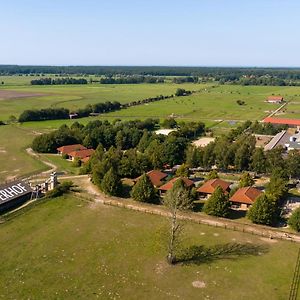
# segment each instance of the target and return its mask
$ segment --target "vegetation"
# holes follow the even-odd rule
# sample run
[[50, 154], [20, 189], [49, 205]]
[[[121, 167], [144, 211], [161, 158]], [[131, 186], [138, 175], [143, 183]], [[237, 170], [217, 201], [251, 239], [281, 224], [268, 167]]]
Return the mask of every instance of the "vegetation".
[[223, 191], [221, 187], [217, 187], [214, 192], [207, 201], [206, 201], [203, 209], [206, 214], [211, 215], [219, 217], [227, 217], [229, 213], [230, 205], [230, 201], [229, 203], [228, 197]]
[[112, 166], [104, 176], [100, 186], [101, 190], [106, 194], [110, 195], [111, 196], [119, 196], [122, 190], [122, 184], [120, 179], [117, 173], [113, 167]]
[[240, 188], [244, 187], [248, 187], [254, 185], [254, 180], [248, 172], [244, 172], [241, 177], [239, 182], [239, 186]]
[[295, 210], [294, 210], [288, 221], [288, 225], [293, 229], [298, 232], [300, 231], [300, 209], [299, 207]]
[[54, 79], [50, 78], [40, 78], [42, 79], [37, 79], [31, 80], [31, 85], [55, 85], [74, 84], [86, 84], [88, 83], [86, 79], [82, 78], [58, 78]]
[[47, 198], [54, 198], [59, 197], [69, 192], [74, 185], [72, 181], [64, 181], [56, 186], [53, 190], [47, 192], [46, 195]]
[[190, 194], [190, 192], [186, 187], [182, 179], [178, 179], [174, 184], [171, 190], [169, 190], [163, 200], [164, 205], [170, 210], [171, 216], [170, 232], [168, 246], [168, 252], [167, 259], [168, 263], [172, 264], [176, 263], [176, 251], [178, 250], [180, 241], [180, 234], [182, 231], [183, 225], [178, 223], [177, 215], [178, 211], [187, 210], [193, 208], [193, 200]]
[[157, 192], [147, 174], [143, 174], [134, 186], [131, 193], [132, 198], [137, 201], [142, 202], [153, 203], [157, 203], [158, 201], [158, 197]]

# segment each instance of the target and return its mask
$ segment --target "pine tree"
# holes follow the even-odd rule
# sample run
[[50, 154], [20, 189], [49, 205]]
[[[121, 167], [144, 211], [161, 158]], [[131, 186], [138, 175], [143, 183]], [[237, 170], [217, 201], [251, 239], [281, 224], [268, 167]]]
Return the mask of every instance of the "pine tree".
[[142, 202], [153, 203], [157, 203], [158, 198], [157, 193], [152, 183], [147, 174], [143, 174], [139, 179], [133, 188], [131, 194], [132, 198], [137, 201]]
[[225, 195], [221, 187], [217, 187], [214, 192], [204, 205], [204, 212], [210, 215], [221, 217], [225, 217], [228, 215], [230, 207], [230, 203], [228, 199], [228, 196]]
[[114, 169], [115, 168], [110, 168], [108, 172], [104, 175], [103, 179], [101, 182], [101, 189], [104, 193], [113, 196], [119, 196], [122, 189], [122, 185], [121, 181], [116, 172]]

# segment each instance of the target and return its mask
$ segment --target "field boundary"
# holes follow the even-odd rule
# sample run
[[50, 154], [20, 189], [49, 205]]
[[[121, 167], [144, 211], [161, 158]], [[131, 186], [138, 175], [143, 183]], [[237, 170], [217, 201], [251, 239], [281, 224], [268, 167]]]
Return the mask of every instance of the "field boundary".
[[[295, 234], [291, 234], [283, 231], [276, 230], [275, 228], [271, 228], [261, 225], [254, 225], [256, 224], [247, 225], [235, 222], [227, 219], [221, 218], [216, 218], [209, 216], [200, 215], [199, 213], [189, 212], [178, 212], [178, 219], [186, 221], [190, 221], [196, 223], [230, 230], [237, 231], [260, 236], [264, 238], [282, 240], [300, 243], [300, 236]], [[75, 193], [77, 197], [86, 200], [95, 201], [102, 204], [112, 206], [129, 209], [131, 210], [168, 217], [172, 216], [165, 207], [151, 204], [141, 203], [137, 203], [133, 201], [126, 199], [113, 197], [109, 197], [101, 194], [92, 194], [88, 196], [79, 193]]]

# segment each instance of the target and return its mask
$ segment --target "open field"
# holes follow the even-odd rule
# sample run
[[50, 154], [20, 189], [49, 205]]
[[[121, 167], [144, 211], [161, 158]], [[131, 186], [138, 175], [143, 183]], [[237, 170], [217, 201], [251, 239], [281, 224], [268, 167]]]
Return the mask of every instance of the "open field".
[[[141, 299], [265, 299], [287, 299], [299, 245], [291, 243], [264, 239], [250, 235], [191, 223], [187, 223], [185, 229], [185, 245], [203, 245], [210, 250], [214, 246], [221, 251], [219, 255], [211, 255], [194, 263], [172, 266], [167, 265], [165, 261], [165, 250], [161, 247], [162, 241], [159, 234], [167, 223], [167, 219], [158, 216], [139, 213], [118, 208], [83, 202], [75, 198], [69, 196], [40, 203], [17, 217], [0, 225], [1, 252], [0, 261], [0, 298], [7, 299]], [[229, 250], [228, 243], [240, 243], [242, 250]], [[259, 253], [253, 249], [260, 249]]]
[[[121, 103], [125, 103], [150, 97], [154, 97], [160, 95], [169, 95], [174, 94], [176, 90], [179, 86], [175, 84], [136, 84], [102, 85], [95, 83], [94, 84], [82, 85], [72, 85], [42, 86], [0, 86], [0, 91], [24, 93], [35, 93], [44, 95], [45, 96], [9, 99], [1, 101], [0, 120], [7, 120], [10, 115], [14, 115], [17, 117], [26, 109], [56, 107], [63, 107], [71, 109], [75, 109], [84, 107], [88, 104], [98, 103], [108, 101], [118, 101]], [[196, 90], [203, 88], [208, 85], [194, 84], [184, 84], [179, 87]]]
[[34, 172], [41, 171], [48, 168], [38, 160], [31, 157], [27, 154], [25, 150], [29, 146], [31, 142], [34, 137], [34, 133], [31, 131], [25, 130], [17, 126], [9, 125], [5, 126], [0, 126], [0, 182], [7, 180], [27, 174], [28, 175]]

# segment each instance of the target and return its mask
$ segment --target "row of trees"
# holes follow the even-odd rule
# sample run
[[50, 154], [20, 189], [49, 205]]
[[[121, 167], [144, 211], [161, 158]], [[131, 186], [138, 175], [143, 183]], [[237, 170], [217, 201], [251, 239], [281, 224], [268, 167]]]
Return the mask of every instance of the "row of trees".
[[140, 76], [134, 75], [136, 76], [127, 76], [109, 77], [101, 78], [100, 81], [101, 84], [130, 84], [149, 83], [164, 83], [164, 78], [160, 77], [148, 76]]
[[44, 108], [46, 109], [35, 110], [37, 109], [30, 110], [26, 110], [20, 115], [18, 120], [19, 122], [38, 121], [50, 120], [63, 119], [68, 119], [69, 117], [69, 110], [64, 108]]
[[41, 79], [37, 79], [31, 80], [31, 85], [56, 85], [75, 84], [86, 84], [88, 83], [86, 79], [82, 78], [54, 78], [56, 79], [50, 78], [39, 78]]

